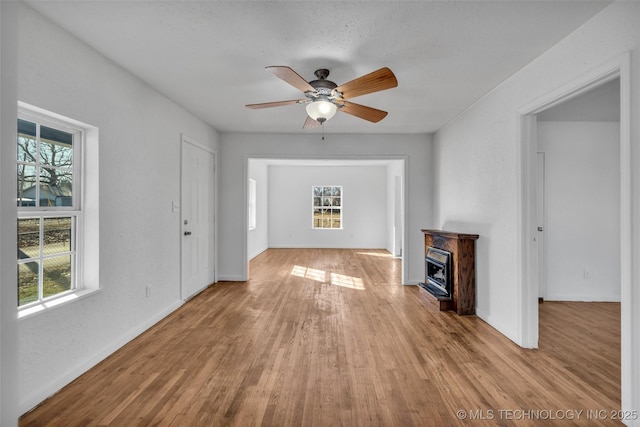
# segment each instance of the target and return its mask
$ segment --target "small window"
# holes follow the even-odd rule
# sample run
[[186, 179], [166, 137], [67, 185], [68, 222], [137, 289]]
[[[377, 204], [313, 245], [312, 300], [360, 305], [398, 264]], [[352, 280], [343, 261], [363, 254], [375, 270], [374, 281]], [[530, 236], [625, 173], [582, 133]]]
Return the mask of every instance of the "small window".
[[342, 218], [343, 196], [343, 191], [342, 186], [312, 186], [312, 224], [314, 229], [341, 229], [343, 223]]
[[79, 197], [80, 191], [80, 152], [83, 134], [82, 130], [59, 119], [21, 110], [17, 124], [17, 246], [18, 308], [26, 307], [70, 292], [76, 289], [77, 238], [82, 220]]
[[256, 228], [257, 216], [257, 210], [256, 187], [256, 181], [252, 179], [249, 179], [248, 205], [248, 227], [250, 231]]

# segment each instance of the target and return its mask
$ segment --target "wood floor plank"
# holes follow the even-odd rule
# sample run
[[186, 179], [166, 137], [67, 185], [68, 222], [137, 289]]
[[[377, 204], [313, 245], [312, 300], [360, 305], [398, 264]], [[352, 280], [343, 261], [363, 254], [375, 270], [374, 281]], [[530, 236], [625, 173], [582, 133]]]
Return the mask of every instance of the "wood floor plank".
[[[401, 261], [380, 250], [306, 249], [269, 249], [251, 261], [248, 282], [222, 282], [212, 286], [21, 418], [20, 426], [426, 426], [502, 425], [506, 426], [571, 425], [621, 425], [610, 419], [587, 419], [587, 411], [608, 411], [620, 409], [620, 304], [611, 303], [545, 303], [540, 305], [540, 349], [521, 349], [477, 317], [436, 311], [420, 288], [400, 285]], [[556, 418], [558, 414], [583, 410], [581, 418], [570, 420]]]

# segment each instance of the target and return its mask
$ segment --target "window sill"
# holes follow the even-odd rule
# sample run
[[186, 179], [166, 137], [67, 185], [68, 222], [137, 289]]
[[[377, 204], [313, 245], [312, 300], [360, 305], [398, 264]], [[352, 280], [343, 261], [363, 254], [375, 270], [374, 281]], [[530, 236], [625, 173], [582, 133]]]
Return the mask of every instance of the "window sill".
[[100, 288], [96, 289], [87, 289], [79, 290], [57, 298], [22, 309], [18, 309], [17, 318], [19, 319], [23, 319], [47, 312], [54, 308], [82, 299], [94, 294], [101, 292]]

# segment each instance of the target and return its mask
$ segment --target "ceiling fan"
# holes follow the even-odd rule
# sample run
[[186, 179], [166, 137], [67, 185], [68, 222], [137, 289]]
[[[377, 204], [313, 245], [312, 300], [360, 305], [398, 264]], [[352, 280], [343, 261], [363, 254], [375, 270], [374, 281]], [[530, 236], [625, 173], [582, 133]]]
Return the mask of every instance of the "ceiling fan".
[[391, 70], [385, 67], [348, 82], [339, 86], [328, 79], [329, 69], [317, 69], [314, 74], [318, 79], [308, 82], [292, 69], [286, 66], [270, 66], [265, 69], [303, 92], [306, 98], [301, 99], [254, 104], [249, 104], [245, 106], [252, 109], [257, 109], [297, 104], [306, 104], [306, 109], [308, 116], [302, 129], [310, 129], [321, 125], [335, 115], [336, 110], [376, 123], [383, 119], [388, 113], [378, 109], [354, 103], [347, 100], [355, 97], [397, 87], [397, 79]]

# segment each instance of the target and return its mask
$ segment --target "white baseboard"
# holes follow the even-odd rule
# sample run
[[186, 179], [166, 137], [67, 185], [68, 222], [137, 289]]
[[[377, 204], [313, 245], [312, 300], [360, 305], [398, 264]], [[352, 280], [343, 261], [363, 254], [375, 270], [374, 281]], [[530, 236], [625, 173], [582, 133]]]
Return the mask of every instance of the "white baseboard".
[[234, 281], [241, 282], [246, 281], [246, 279], [239, 275], [221, 275], [218, 277], [218, 281]]
[[33, 391], [25, 397], [19, 403], [19, 413], [23, 414], [30, 411], [43, 401], [57, 392], [116, 351], [173, 312], [183, 304], [180, 300], [172, 304], [145, 322], [130, 330], [119, 338], [100, 349], [87, 359], [78, 364], [77, 366], [47, 383], [43, 384], [38, 390]]
[[268, 249], [336, 249], [343, 249], [366, 250], [386, 250], [385, 246], [376, 247], [375, 245], [371, 246], [370, 245], [362, 246], [355, 245], [348, 243], [343, 246], [332, 244], [325, 245], [321, 244], [314, 243], [300, 244], [295, 244], [286, 243], [282, 244], [270, 244]]
[[544, 297], [544, 301], [573, 302], [621, 302], [620, 295], [608, 296], [599, 296], [593, 297], [578, 295], [548, 295]]

